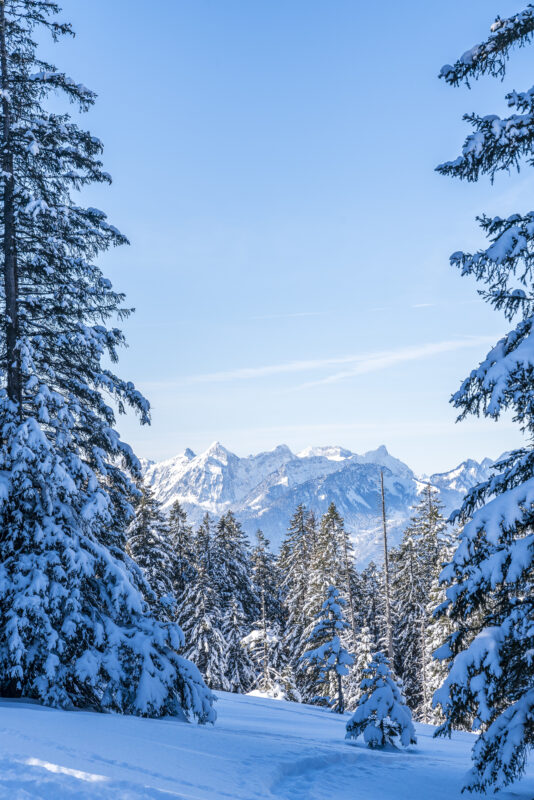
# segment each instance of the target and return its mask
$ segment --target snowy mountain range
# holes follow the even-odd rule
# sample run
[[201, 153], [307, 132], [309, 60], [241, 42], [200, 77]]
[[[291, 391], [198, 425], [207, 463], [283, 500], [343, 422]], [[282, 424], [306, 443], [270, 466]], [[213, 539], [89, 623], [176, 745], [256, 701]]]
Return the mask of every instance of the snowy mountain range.
[[362, 565], [371, 559], [380, 560], [382, 547], [380, 474], [383, 470], [389, 533], [392, 546], [397, 543], [410, 516], [412, 507], [428, 482], [437, 489], [447, 514], [458, 507], [468, 489], [488, 477], [493, 461], [485, 459], [480, 463], [470, 459], [448, 472], [419, 477], [403, 462], [390, 455], [385, 446], [361, 455], [340, 447], [310, 447], [296, 454], [283, 444], [270, 451], [240, 458], [216, 441], [204, 453], [197, 455], [189, 449], [173, 458], [160, 462], [145, 461], [143, 465], [146, 481], [167, 511], [177, 498], [186, 510], [192, 523], [197, 525], [207, 511], [216, 518], [231, 509], [252, 539], [259, 526], [271, 541], [273, 549], [278, 549], [287, 528], [288, 522], [297, 505], [303, 503], [320, 517], [333, 500], [344, 519], [356, 547], [358, 562]]

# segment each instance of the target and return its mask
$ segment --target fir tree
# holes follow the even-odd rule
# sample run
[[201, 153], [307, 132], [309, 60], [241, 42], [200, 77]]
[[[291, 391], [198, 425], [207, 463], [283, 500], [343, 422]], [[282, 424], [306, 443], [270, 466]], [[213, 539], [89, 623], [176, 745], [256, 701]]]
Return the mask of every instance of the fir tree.
[[317, 545], [318, 531], [318, 525], [316, 516], [314, 511], [310, 510], [305, 515], [305, 523], [307, 547], [309, 560], [312, 559]]
[[179, 713], [213, 721], [212, 698], [196, 669], [177, 654], [184, 640], [177, 625], [157, 620], [150, 613], [151, 590], [125, 553], [125, 533], [141, 465], [116, 431], [111, 399], [121, 413], [130, 405], [147, 424], [150, 406], [133, 385], [117, 376], [111, 367], [124, 340], [120, 330], [110, 325], [110, 318], [127, 316], [123, 295], [115, 291], [94, 262], [100, 252], [127, 241], [99, 210], [78, 206], [78, 191], [91, 183], [110, 182], [101, 162], [102, 142], [73, 122], [68, 114], [53, 113], [44, 108], [49, 95], [62, 96], [84, 112], [93, 104], [96, 95], [37, 56], [37, 42], [47, 31], [55, 40], [72, 32], [69, 25], [57, 22], [58, 6], [50, 0], [5, 0], [0, 3], [0, 132], [2, 160], [0, 215], [3, 284], [0, 290], [0, 530], [0, 693], [30, 697], [61, 707], [87, 707], [148, 715]]
[[282, 545], [278, 561], [281, 578], [281, 585], [283, 600], [283, 607], [285, 614], [285, 643], [292, 666], [295, 668], [302, 653], [302, 644], [306, 622], [304, 609], [308, 585], [310, 563], [310, 549], [308, 519], [305, 507], [300, 504], [291, 518], [287, 534]]
[[256, 677], [254, 665], [245, 646], [243, 641], [247, 631], [245, 618], [241, 607], [235, 599], [233, 599], [222, 621], [222, 630], [226, 643], [225, 675], [228, 691], [244, 694], [250, 690], [254, 684]]
[[[440, 731], [446, 733], [472, 719], [481, 732], [473, 749], [473, 768], [466, 788], [483, 792], [508, 785], [522, 774], [528, 752], [534, 743], [534, 660], [531, 656], [534, 646], [532, 586], [534, 559], [534, 505], [533, 390], [534, 358], [532, 349], [534, 316], [532, 282], [534, 213], [505, 218], [481, 216], [479, 221], [490, 242], [488, 247], [474, 254], [458, 252], [451, 257], [451, 263], [483, 284], [482, 297], [516, 326], [495, 345], [477, 369], [473, 370], [452, 400], [460, 412], [460, 419], [472, 413], [496, 419], [509, 410], [531, 443], [511, 453], [496, 466], [494, 476], [468, 493], [458, 519], [465, 524], [455, 556], [442, 575], [448, 584], [445, 610], [458, 628], [438, 654], [452, 663], [444, 686], [436, 695], [447, 719]], [[465, 117], [474, 130], [465, 143], [460, 157], [437, 168], [441, 173], [474, 181], [487, 174], [492, 180], [499, 171], [534, 161], [534, 91], [530, 89], [524, 92], [510, 92], [506, 98], [513, 113], [509, 117], [469, 115]], [[496, 19], [488, 39], [470, 50], [453, 65], [444, 66], [440, 76], [452, 86], [486, 74], [503, 77], [511, 49], [528, 44], [534, 35], [534, 5], [507, 19]]]
[[426, 611], [428, 621], [426, 631], [426, 656], [424, 665], [427, 688], [426, 699], [426, 705], [423, 711], [422, 721], [437, 725], [443, 724], [444, 718], [439, 706], [433, 704], [433, 698], [438, 689], [443, 685], [447, 675], [447, 666], [445, 661], [436, 656], [449, 638], [453, 635], [454, 628], [452, 622], [443, 605], [446, 601], [445, 589], [440, 583], [438, 575], [433, 583], [430, 592]]
[[173, 575], [173, 590], [178, 603], [183, 596], [187, 583], [193, 579], [194, 573], [193, 561], [194, 557], [194, 539], [192, 527], [188, 524], [187, 515], [177, 499], [171, 507], [168, 519], [168, 538], [173, 551], [174, 570]]
[[287, 660], [282, 631], [279, 625], [275, 624], [264, 627], [260, 624], [255, 626], [252, 630], [243, 640], [255, 669], [255, 679], [254, 686], [263, 693], [278, 698], [282, 697], [293, 701], [300, 702], [300, 695], [296, 688], [291, 666]]
[[256, 534], [257, 542], [252, 554], [252, 565], [254, 589], [260, 603], [260, 618], [254, 625], [249, 640], [252, 647], [252, 657], [258, 668], [258, 674], [256, 682], [263, 691], [267, 691], [279, 678], [282, 661], [281, 637], [279, 631], [281, 620], [280, 592], [279, 587], [280, 581], [275, 555], [269, 552], [269, 541], [259, 529]]
[[433, 581], [440, 564], [446, 535], [446, 524], [441, 512], [441, 506], [435, 497], [435, 491], [427, 484], [422, 500], [415, 509], [411, 522], [405, 530], [399, 548], [391, 553], [394, 575], [392, 584], [396, 623], [395, 628], [395, 666], [397, 675], [401, 678], [406, 699], [416, 719], [426, 720], [430, 704], [428, 676], [428, 660], [427, 629], [430, 618], [427, 609], [429, 596]]
[[342, 634], [349, 626], [344, 617], [343, 609], [346, 604], [335, 587], [329, 586], [327, 590], [327, 596], [317, 617], [317, 621], [307, 643], [313, 646], [302, 655], [301, 660], [308, 665], [308, 670], [314, 675], [314, 686], [319, 692], [316, 701], [325, 703], [338, 713], [343, 714], [345, 709], [342, 682], [342, 678], [348, 675], [348, 669], [353, 663], [353, 657], [343, 646], [341, 640]]
[[270, 550], [270, 542], [260, 529], [256, 534], [256, 543], [252, 551], [251, 558], [253, 591], [259, 602], [259, 608], [262, 617], [264, 616], [266, 621], [272, 623], [279, 623], [282, 619], [281, 594], [281, 576], [276, 557]]
[[358, 598], [358, 615], [357, 622], [361, 628], [368, 628], [374, 652], [384, 645], [386, 640], [385, 633], [386, 629], [385, 614], [384, 591], [383, 592], [384, 581], [379, 569], [373, 561], [360, 574], [355, 594]]
[[417, 742], [409, 708], [405, 704], [401, 691], [390, 670], [389, 661], [382, 653], [378, 651], [364, 672], [365, 677], [361, 685], [361, 696], [356, 710], [346, 727], [347, 732], [346, 737], [357, 739], [361, 734], [370, 748], [382, 748], [388, 745], [400, 744], [405, 747]]
[[135, 516], [127, 531], [127, 552], [141, 569], [155, 596], [155, 600], [158, 606], [168, 618], [174, 618], [176, 611], [176, 600], [173, 593], [173, 580], [176, 568], [174, 554], [169, 539], [169, 530], [167, 521], [162, 512], [160, 503], [156, 500], [150, 488], [144, 486], [136, 507]]
[[196, 563], [196, 577], [186, 588], [182, 609], [185, 643], [184, 654], [196, 664], [208, 686], [212, 689], [226, 690], [230, 687], [226, 676], [228, 647], [222, 631], [223, 619], [219, 604], [219, 599], [207, 571], [206, 561], [200, 557]]
[[347, 699], [346, 706], [348, 710], [353, 710], [357, 705], [361, 695], [361, 685], [365, 676], [365, 672], [372, 660], [373, 656], [373, 643], [370, 634], [369, 628], [365, 627], [357, 635], [354, 663], [349, 672], [349, 676], [347, 682]]
[[255, 594], [252, 582], [252, 574], [249, 543], [247, 538], [232, 512], [229, 511], [221, 517], [215, 529], [213, 537], [210, 558], [212, 575], [215, 588], [220, 599], [221, 610], [224, 614], [229, 608], [233, 600], [237, 601], [248, 624], [258, 616], [258, 599]]
[[[335, 504], [331, 503], [327, 511], [322, 517], [318, 534], [306, 578], [306, 587], [304, 597], [304, 616], [307, 624], [304, 635], [307, 640], [315, 623], [316, 616], [322, 606], [325, 596], [330, 585], [334, 584], [348, 589], [349, 568], [348, 557], [350, 550], [350, 543], [346, 540], [343, 520], [337, 511]], [[345, 542], [347, 549], [347, 561], [345, 560], [343, 546]], [[353, 606], [349, 610], [354, 620]]]

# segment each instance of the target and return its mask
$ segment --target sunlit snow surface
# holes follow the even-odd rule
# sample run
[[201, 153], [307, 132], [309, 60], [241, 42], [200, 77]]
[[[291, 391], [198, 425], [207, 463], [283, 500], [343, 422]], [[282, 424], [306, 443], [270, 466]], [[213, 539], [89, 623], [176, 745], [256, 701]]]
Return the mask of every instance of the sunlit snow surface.
[[[342, 718], [322, 709], [256, 697], [248, 697], [219, 693], [217, 725], [201, 727], [172, 720], [148, 720], [90, 713], [56, 711], [33, 705], [7, 701], [0, 702], [0, 798], [12, 800], [59, 800], [63, 798], [119, 800], [139, 800], [180, 798], [184, 800], [254, 800], [283, 797], [289, 800], [358, 800], [461, 800], [462, 776], [469, 767], [470, 734], [456, 734], [452, 740], [433, 740], [431, 726], [417, 725], [418, 744], [405, 753], [370, 751], [360, 744], [344, 742], [344, 728], [348, 715]], [[534, 796], [534, 763], [523, 781], [497, 797], [501, 800], [531, 800]]]

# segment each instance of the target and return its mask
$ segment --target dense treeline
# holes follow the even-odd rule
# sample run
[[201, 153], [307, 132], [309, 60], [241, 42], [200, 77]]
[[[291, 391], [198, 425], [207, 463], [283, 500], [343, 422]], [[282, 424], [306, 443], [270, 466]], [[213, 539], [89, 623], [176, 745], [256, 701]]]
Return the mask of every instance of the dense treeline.
[[[337, 710], [356, 707], [361, 681], [374, 653], [385, 648], [386, 630], [383, 569], [372, 562], [360, 571], [355, 567], [356, 555], [344, 523], [333, 502], [320, 520], [301, 504], [294, 512], [278, 556], [274, 556], [261, 529], [252, 546], [231, 510], [215, 521], [207, 514], [195, 532], [177, 500], [166, 519], [150, 490], [145, 488], [129, 533], [129, 553], [142, 568], [154, 591], [155, 611], [178, 622], [185, 635], [184, 655], [196, 664], [210, 688], [243, 693], [256, 690], [270, 694], [329, 706]], [[390, 574], [393, 618], [394, 669], [416, 720], [438, 720], [430, 700], [443, 679], [443, 668], [432, 659], [432, 651], [443, 643], [451, 629], [447, 618], [433, 619], [433, 608], [442, 601], [438, 578], [443, 563], [449, 559], [453, 538], [432, 490], [427, 486], [398, 547], [391, 550]]]

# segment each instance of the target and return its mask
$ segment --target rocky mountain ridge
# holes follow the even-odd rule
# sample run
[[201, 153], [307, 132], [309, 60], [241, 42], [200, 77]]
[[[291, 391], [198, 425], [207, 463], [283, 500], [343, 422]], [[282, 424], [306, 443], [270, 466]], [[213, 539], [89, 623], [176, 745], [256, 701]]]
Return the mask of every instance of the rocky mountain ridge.
[[174, 458], [159, 462], [143, 462], [145, 479], [167, 511], [177, 498], [184, 507], [192, 523], [197, 525], [206, 512], [216, 517], [231, 509], [252, 539], [257, 528], [261, 528], [271, 541], [273, 549], [278, 549], [293, 511], [300, 502], [318, 515], [322, 515], [332, 501], [336, 503], [355, 544], [359, 563], [364, 564], [372, 558], [380, 561], [381, 547], [381, 514], [380, 475], [383, 470], [389, 531], [392, 545], [397, 543], [425, 484], [429, 483], [437, 489], [447, 514], [458, 507], [469, 488], [487, 478], [494, 462], [489, 459], [479, 462], [469, 459], [448, 472], [419, 477], [404, 463], [390, 454], [385, 445], [361, 455], [341, 447], [310, 447], [295, 454], [285, 445], [280, 445], [272, 450], [241, 458], [216, 442], [198, 456], [188, 449]]

